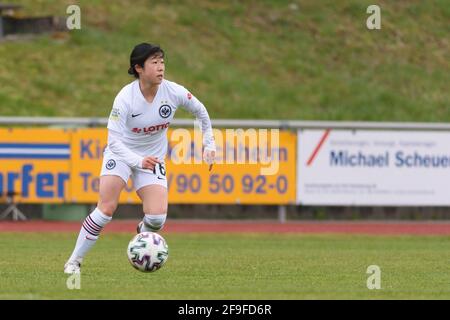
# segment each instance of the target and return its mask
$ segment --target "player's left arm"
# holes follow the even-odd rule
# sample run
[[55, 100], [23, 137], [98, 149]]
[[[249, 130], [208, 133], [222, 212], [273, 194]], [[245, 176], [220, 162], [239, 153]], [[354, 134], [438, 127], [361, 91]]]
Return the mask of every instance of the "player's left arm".
[[187, 89], [183, 88], [181, 95], [181, 105], [192, 114], [196, 117], [200, 124], [203, 137], [203, 144], [204, 148], [203, 157], [204, 161], [210, 165], [210, 169], [215, 160], [216, 148], [211, 122], [208, 112], [206, 108], [195, 96], [190, 93]]

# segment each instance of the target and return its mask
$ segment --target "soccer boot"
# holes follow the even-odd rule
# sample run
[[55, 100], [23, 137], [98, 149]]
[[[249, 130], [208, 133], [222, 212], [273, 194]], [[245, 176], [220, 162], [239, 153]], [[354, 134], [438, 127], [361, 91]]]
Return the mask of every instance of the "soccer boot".
[[67, 274], [80, 274], [81, 272], [81, 264], [79, 261], [75, 260], [76, 261], [69, 261], [65, 264], [64, 269], [64, 273]]

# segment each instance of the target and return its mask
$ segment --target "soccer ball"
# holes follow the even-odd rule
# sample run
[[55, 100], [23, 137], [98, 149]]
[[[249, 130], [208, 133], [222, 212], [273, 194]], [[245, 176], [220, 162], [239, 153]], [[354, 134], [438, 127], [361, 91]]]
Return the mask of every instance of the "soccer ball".
[[144, 272], [153, 272], [161, 268], [168, 259], [168, 246], [164, 238], [159, 234], [151, 232], [143, 232], [136, 235], [129, 243], [127, 251], [128, 260], [135, 269]]

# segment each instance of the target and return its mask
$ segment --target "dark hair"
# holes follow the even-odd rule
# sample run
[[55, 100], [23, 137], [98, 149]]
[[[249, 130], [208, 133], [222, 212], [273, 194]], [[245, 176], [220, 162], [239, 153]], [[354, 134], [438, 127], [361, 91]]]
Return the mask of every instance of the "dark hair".
[[164, 58], [164, 51], [157, 45], [146, 43], [142, 43], [135, 46], [131, 53], [130, 58], [130, 67], [127, 74], [134, 75], [135, 78], [139, 78], [139, 73], [134, 69], [136, 64], [144, 68], [144, 64], [147, 59], [155, 55], [159, 55], [162, 58]]

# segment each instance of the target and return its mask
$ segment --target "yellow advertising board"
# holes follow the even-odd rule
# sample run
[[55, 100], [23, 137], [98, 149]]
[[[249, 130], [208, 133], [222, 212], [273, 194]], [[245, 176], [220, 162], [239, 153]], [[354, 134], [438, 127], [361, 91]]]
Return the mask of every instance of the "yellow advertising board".
[[[296, 134], [291, 132], [279, 132], [279, 145], [272, 149], [264, 150], [267, 155], [279, 155], [279, 165], [274, 170], [274, 174], [267, 175], [261, 174], [270, 167], [269, 160], [264, 163], [259, 155], [263, 153], [257, 145], [250, 146], [248, 139], [244, 142], [245, 146], [239, 145], [239, 140], [235, 137], [235, 143], [231, 146], [225, 130], [215, 130], [215, 135], [219, 162], [209, 171], [208, 165], [201, 162], [201, 138], [194, 130], [180, 129], [172, 129], [168, 131], [169, 142], [168, 155], [166, 161], [167, 177], [170, 203], [189, 204], [284, 204], [295, 203], [296, 189], [295, 171], [296, 161]], [[107, 141], [107, 129], [80, 129], [73, 132], [71, 152], [72, 156], [71, 175], [71, 202], [97, 202], [99, 181], [98, 177], [101, 169], [102, 153]], [[124, 203], [136, 203], [140, 202], [134, 191], [132, 182], [130, 178], [129, 184], [122, 194], [120, 201]], [[256, 163], [251, 163], [251, 154], [256, 155]], [[243, 151], [241, 159], [239, 157], [239, 150]], [[270, 144], [271, 140], [267, 139], [266, 144]]]
[[170, 203], [237, 204], [287, 204], [295, 202], [296, 171], [296, 134], [289, 132], [279, 132], [276, 141], [272, 141], [270, 129], [263, 132], [252, 129], [238, 131], [230, 129], [214, 130], [217, 149], [217, 162], [209, 172], [207, 164], [194, 164], [201, 160], [201, 139], [200, 134], [196, 135], [193, 130], [188, 130], [194, 142], [187, 158], [190, 156], [190, 162], [179, 164], [179, 158], [184, 156], [180, 151], [177, 157], [177, 144], [180, 145], [180, 134], [170, 134], [168, 158], [172, 160], [167, 162], [167, 174]]
[[28, 129], [14, 129], [0, 128], [0, 195], [5, 195], [9, 193], [14, 193], [14, 201], [20, 203], [60, 203], [66, 201], [70, 192], [69, 174], [70, 152], [70, 134], [67, 130], [59, 129], [42, 129], [38, 128]]
[[[207, 164], [202, 163], [202, 146], [201, 135], [198, 131], [190, 129], [170, 129], [168, 133], [169, 141], [166, 167], [170, 204], [286, 204], [295, 203], [296, 191], [296, 133], [276, 130], [275, 135], [269, 130], [259, 130], [251, 129], [240, 131], [228, 129], [214, 130], [217, 148], [217, 162], [210, 172]], [[99, 177], [102, 163], [103, 151], [107, 143], [107, 128], [84, 128], [82, 129], [0, 129], [0, 193], [5, 194], [9, 191], [16, 192], [16, 201], [25, 203], [94, 203], [98, 202]], [[120, 203], [139, 203], [131, 178], [120, 199]]]

